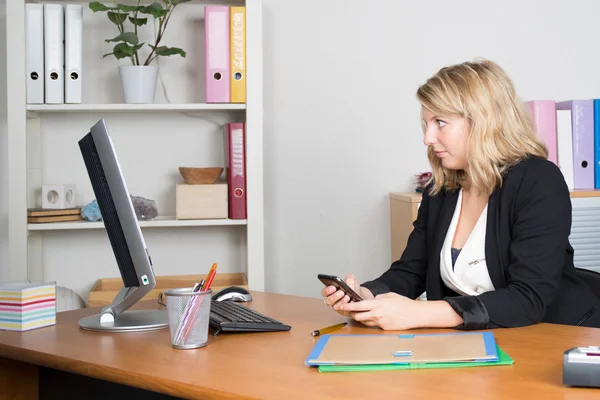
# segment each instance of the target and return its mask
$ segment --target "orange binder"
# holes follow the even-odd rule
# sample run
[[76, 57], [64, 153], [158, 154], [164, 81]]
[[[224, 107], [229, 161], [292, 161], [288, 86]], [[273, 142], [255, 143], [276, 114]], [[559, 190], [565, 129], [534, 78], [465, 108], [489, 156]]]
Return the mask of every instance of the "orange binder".
[[231, 54], [230, 61], [230, 77], [231, 103], [246, 103], [246, 10], [244, 6], [232, 6], [230, 9], [230, 50]]

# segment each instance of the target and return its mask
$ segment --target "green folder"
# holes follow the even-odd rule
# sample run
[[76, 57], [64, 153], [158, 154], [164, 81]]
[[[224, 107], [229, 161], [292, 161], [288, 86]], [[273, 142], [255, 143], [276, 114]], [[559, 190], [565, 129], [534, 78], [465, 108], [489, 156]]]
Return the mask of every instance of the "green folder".
[[430, 363], [398, 364], [382, 364], [360, 365], [322, 365], [318, 366], [319, 372], [347, 372], [370, 371], [386, 371], [399, 370], [422, 369], [447, 368], [479, 367], [486, 366], [511, 365], [514, 363], [513, 359], [504, 352], [500, 347], [496, 345], [499, 361], [495, 362], [452, 362]]

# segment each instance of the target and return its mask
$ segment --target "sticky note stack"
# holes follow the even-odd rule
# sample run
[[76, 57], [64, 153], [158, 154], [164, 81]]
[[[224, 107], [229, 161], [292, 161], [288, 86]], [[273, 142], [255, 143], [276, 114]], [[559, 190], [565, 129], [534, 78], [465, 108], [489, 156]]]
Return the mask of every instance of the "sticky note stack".
[[54, 283], [0, 283], [0, 330], [26, 331], [37, 328], [53, 325], [56, 323], [56, 287]]

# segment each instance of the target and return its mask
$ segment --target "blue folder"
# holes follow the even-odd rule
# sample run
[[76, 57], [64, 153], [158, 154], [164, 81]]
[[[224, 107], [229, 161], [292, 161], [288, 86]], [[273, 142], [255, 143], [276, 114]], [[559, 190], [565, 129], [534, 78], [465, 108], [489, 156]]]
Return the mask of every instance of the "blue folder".
[[487, 363], [499, 361], [498, 350], [493, 332], [454, 332], [450, 333], [412, 334], [330, 334], [321, 336], [304, 362], [309, 366], [334, 365], [370, 365], [385, 364], [392, 365], [454, 362]]
[[593, 99], [593, 105], [594, 113], [593, 111], [594, 129], [593, 137], [594, 147], [594, 189], [600, 189], [600, 99]]

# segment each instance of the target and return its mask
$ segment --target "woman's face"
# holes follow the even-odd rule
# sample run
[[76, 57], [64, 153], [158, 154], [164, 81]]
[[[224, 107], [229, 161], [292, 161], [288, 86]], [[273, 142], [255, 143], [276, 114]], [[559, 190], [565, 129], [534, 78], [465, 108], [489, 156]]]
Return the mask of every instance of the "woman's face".
[[463, 170], [467, 171], [468, 166], [467, 155], [467, 141], [470, 131], [470, 123], [464, 118], [449, 118], [435, 115], [430, 111], [422, 106], [422, 115], [425, 128], [424, 139], [424, 144], [433, 149], [436, 157], [440, 158], [443, 166], [448, 169], [457, 170]]

